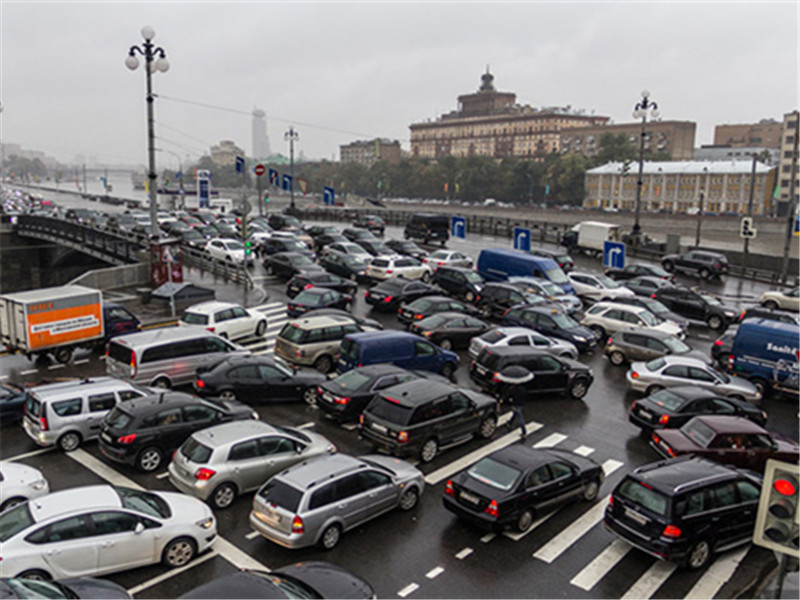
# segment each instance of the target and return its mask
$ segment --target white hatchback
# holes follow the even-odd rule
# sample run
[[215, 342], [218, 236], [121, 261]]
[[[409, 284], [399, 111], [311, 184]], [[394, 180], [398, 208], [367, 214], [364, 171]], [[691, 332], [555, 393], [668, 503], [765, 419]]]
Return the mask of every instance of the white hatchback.
[[218, 301], [207, 301], [188, 307], [178, 322], [179, 326], [203, 328], [227, 339], [232, 340], [251, 335], [262, 337], [269, 325], [266, 316], [256, 311], [247, 309], [237, 304]]
[[[227, 238], [213, 238], [206, 243], [205, 251], [213, 258], [228, 262], [240, 264], [244, 264], [245, 260], [245, 246], [241, 241]], [[249, 258], [248, 262], [253, 260]]]
[[380, 280], [384, 280], [396, 277], [402, 277], [408, 279], [420, 279], [426, 283], [431, 280], [432, 272], [431, 267], [413, 258], [395, 255], [393, 256], [382, 256], [373, 258], [367, 267], [366, 272], [367, 276], [373, 279]]
[[161, 562], [170, 567], [180, 567], [190, 562], [195, 556], [211, 547], [217, 535], [216, 520], [209, 506], [196, 498], [179, 493], [146, 491], [108, 485], [98, 485], [74, 488], [50, 494], [18, 505], [0, 514], [0, 541], [3, 547], [3, 559], [0, 563], [0, 577], [54, 578], [93, 577]]
[[38, 469], [20, 463], [0, 461], [0, 511], [3, 511], [28, 500], [40, 497], [49, 493], [49, 483]]

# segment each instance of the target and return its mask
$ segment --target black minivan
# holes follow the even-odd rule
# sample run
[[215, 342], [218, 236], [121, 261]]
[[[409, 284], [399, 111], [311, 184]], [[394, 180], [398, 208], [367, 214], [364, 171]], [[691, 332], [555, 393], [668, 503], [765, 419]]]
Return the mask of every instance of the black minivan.
[[404, 235], [405, 239], [412, 239], [410, 238], [422, 239], [426, 244], [432, 241], [439, 241], [442, 247], [449, 238], [450, 216], [443, 214], [421, 213], [413, 213], [405, 226]]

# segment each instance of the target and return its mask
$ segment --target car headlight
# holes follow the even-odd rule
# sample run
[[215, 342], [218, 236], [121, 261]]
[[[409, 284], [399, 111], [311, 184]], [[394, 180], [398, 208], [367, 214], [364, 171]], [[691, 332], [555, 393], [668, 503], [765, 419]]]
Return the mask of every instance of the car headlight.
[[732, 311], [724, 311], [724, 315], [727, 317], [731, 318], [735, 316], [735, 313]]
[[252, 414], [252, 419], [256, 420], [260, 420], [260, 415], [255, 411], [253, 411]]
[[584, 343], [588, 340], [585, 337], [581, 336], [575, 336], [575, 340], [582, 343]]
[[40, 479], [32, 482], [28, 485], [33, 489], [39, 491], [45, 488], [46, 484], [46, 482], [44, 479]]
[[206, 518], [196, 522], [196, 525], [204, 529], [209, 529], [213, 526], [214, 522], [214, 521], [213, 517], [208, 517]]
[[762, 393], [758, 391], [755, 392], [754, 398], [757, 400], [761, 400], [762, 398]]
[[761, 414], [763, 419], [766, 421], [768, 417], [767, 413], [764, 411], [762, 411]]

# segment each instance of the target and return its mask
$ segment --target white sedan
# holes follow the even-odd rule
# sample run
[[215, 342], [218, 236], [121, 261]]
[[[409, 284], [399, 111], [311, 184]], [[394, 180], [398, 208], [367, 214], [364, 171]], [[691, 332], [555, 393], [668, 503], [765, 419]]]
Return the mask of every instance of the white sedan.
[[268, 322], [266, 316], [256, 311], [246, 309], [238, 304], [218, 301], [209, 301], [193, 305], [187, 308], [177, 324], [182, 327], [194, 327], [203, 328], [231, 340], [251, 335], [263, 336], [268, 326]]
[[49, 493], [49, 485], [40, 470], [18, 463], [0, 461], [0, 512], [26, 501], [45, 495]]
[[[245, 246], [241, 241], [227, 238], [213, 238], [206, 243], [205, 251], [213, 258], [232, 263], [245, 264]], [[252, 261], [252, 257], [249, 257], [247, 262]]]
[[367, 267], [366, 272], [368, 277], [378, 280], [384, 280], [396, 277], [402, 277], [408, 279], [420, 279], [426, 283], [431, 280], [432, 270], [428, 265], [421, 263], [415, 259], [408, 257], [396, 256], [385, 256], [375, 257]]
[[0, 563], [0, 577], [54, 578], [93, 577], [161, 562], [171, 568], [183, 566], [212, 545], [217, 533], [215, 516], [209, 506], [196, 498], [177, 493], [144, 491], [108, 485], [98, 485], [74, 488], [50, 494], [19, 505], [0, 513], [0, 542], [3, 546], [3, 559]]
[[468, 256], [458, 251], [444, 250], [438, 250], [423, 258], [423, 262], [429, 265], [435, 270], [442, 266], [451, 266], [469, 268], [473, 268], [473, 260]]
[[578, 297], [594, 302], [612, 300], [624, 296], [635, 296], [634, 292], [614, 280], [603, 274], [580, 272], [572, 272], [566, 274], [572, 284]]

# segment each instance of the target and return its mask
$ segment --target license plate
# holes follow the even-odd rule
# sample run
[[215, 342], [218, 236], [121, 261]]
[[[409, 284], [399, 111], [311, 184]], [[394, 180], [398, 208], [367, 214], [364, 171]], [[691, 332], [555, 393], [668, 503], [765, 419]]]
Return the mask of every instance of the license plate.
[[381, 294], [370, 294], [370, 299], [377, 300], [383, 300], [383, 299], [385, 296]]
[[624, 511], [625, 516], [630, 519], [634, 521], [640, 525], [645, 525], [648, 521], [647, 517], [641, 514], [626, 507]]
[[102, 439], [108, 443], [112, 443], [112, 439], [111, 436], [104, 432], [103, 431], [100, 435], [101, 439]]
[[402, 315], [405, 317], [409, 318], [411, 317], [411, 313], [408, 311], [402, 311]]
[[327, 392], [323, 392], [322, 396], [322, 400], [330, 404], [334, 404], [334, 399], [333, 395]]
[[640, 409], [638, 412], [641, 417], [646, 419], [650, 421], [653, 421], [654, 415], [650, 412], [643, 409]]
[[279, 515], [272, 511], [257, 511], [256, 515], [261, 521], [272, 524], [279, 524], [281, 519]]
[[478, 504], [479, 500], [480, 499], [476, 496], [471, 494], [463, 491], [459, 492], [459, 497], [464, 500], [473, 504]]
[[479, 374], [484, 375], [487, 373], [487, 369], [485, 367], [478, 365], [476, 365], [476, 370]]
[[387, 427], [377, 423], [372, 423], [372, 428], [377, 431], [381, 433], [386, 434], [388, 431]]

